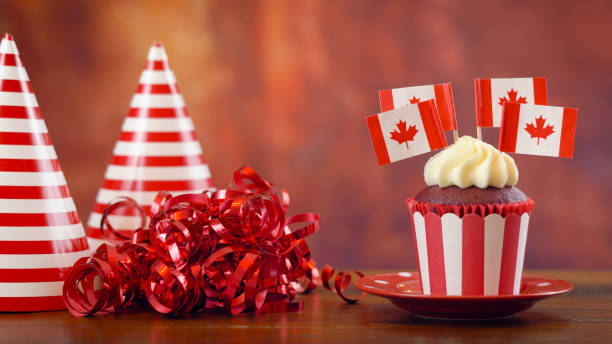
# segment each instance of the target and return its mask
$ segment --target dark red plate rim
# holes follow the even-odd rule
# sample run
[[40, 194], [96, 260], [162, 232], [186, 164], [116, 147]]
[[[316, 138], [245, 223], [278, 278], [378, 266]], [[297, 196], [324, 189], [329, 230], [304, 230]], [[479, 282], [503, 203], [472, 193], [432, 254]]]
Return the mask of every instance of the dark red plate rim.
[[[419, 293], [408, 293], [398, 290], [396, 286], [402, 278], [404, 282], [419, 280], [420, 277], [418, 272], [401, 272], [397, 273], [372, 275], [363, 277], [356, 281], [355, 284], [360, 290], [371, 294], [389, 298], [399, 298], [443, 300], [516, 300], [537, 299], [566, 293], [574, 289], [571, 283], [560, 279], [528, 275], [524, 275], [521, 282], [521, 290], [520, 294], [514, 295], [469, 295], [463, 296], [449, 295], [424, 295], [418, 290]], [[387, 281], [389, 284], [384, 284], [376, 283], [375, 280]]]

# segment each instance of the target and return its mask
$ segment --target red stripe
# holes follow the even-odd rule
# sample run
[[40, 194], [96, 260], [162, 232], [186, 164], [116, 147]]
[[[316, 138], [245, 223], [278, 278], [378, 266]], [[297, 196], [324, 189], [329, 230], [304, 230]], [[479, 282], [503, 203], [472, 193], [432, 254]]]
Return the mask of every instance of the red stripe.
[[421, 118], [425, 131], [426, 136], [431, 150], [442, 148], [447, 146], [446, 140], [442, 129], [442, 125], [439, 118], [434, 100], [430, 98], [430, 100], [418, 103], [419, 110]]
[[379, 114], [375, 115], [371, 115], [366, 118], [367, 125], [369, 129], [370, 134], [378, 161], [379, 165], [382, 165], [390, 163], [390, 159], [384, 139], [382, 129], [380, 125], [379, 118]]
[[67, 185], [63, 185], [61, 186], [0, 186], [0, 198], [5, 199], [44, 199], [65, 198], [70, 197], [70, 194]]
[[184, 156], [112, 156], [111, 164], [125, 166], [151, 166], [149, 167], [158, 166], [188, 166], [205, 164], [206, 162], [202, 154], [198, 155]]
[[8, 33], [6, 33], [4, 34], [2, 39], [4, 39], [12, 41], [14, 40], [12, 35]]
[[517, 136], [521, 105], [518, 103], [511, 103], [507, 102], [503, 104], [502, 111], [502, 119], [500, 129], [498, 149], [501, 151], [514, 153], [516, 149]]
[[513, 294], [515, 273], [516, 273], [516, 268], [520, 227], [520, 216], [516, 214], [508, 214], [505, 218], [505, 223], [503, 241], [502, 255], [500, 273], [499, 294], [504, 295]]
[[119, 140], [124, 141], [154, 142], [175, 142], [192, 141], [196, 140], [195, 133], [194, 131], [188, 131], [186, 132], [122, 132], [120, 136]]
[[382, 112], [388, 111], [394, 109], [394, 104], [393, 99], [392, 90], [380, 90], [379, 93], [379, 99], [380, 103], [381, 111]]
[[446, 286], [445, 267], [443, 249], [443, 245], [442, 226], [440, 216], [430, 213], [425, 215], [426, 242], [427, 244], [428, 259], [431, 295], [440, 294], [446, 294]]
[[128, 112], [128, 117], [137, 117], [160, 118], [166, 118], [187, 117], [188, 115], [186, 107], [181, 108], [131, 108], [129, 114]]
[[491, 90], [491, 79], [481, 79], [477, 78], [474, 80], [475, 86], [475, 98], [476, 118], [477, 126], [482, 127], [492, 127], [493, 125], [492, 105]]
[[85, 237], [80, 238], [62, 240], [40, 241], [0, 241], [0, 252], [3, 254], [44, 254], [63, 253], [76, 252], [86, 250], [89, 248]]
[[105, 180], [102, 186], [103, 188], [111, 190], [138, 191], [157, 191], [164, 190], [168, 191], [179, 190], [193, 190], [202, 191], [213, 186], [210, 179], [197, 179], [199, 180], [175, 181], [143, 181]]
[[0, 297], [0, 311], [7, 312], [26, 312], [37, 311], [60, 310], [65, 309], [63, 298], [60, 294], [59, 296], [31, 297]]
[[143, 94], [179, 94], [180, 92], [177, 84], [140, 84], [137, 89], [136, 93]]
[[[98, 239], [104, 239], [108, 240], [108, 237], [106, 237], [102, 236], [101, 232], [99, 227], [87, 227], [86, 230], [87, 237]], [[133, 230], [125, 229], [118, 229], [114, 228], [115, 231], [122, 235], [129, 237], [132, 235], [137, 228], [131, 229]], [[109, 234], [106, 231], [105, 234]]]
[[485, 225], [484, 220], [481, 216], [473, 214], [467, 214], [462, 219], [462, 295], [484, 295], [484, 241]]
[[0, 144], [15, 145], [51, 145], [50, 137], [49, 137], [48, 133], [29, 133], [7, 132], [0, 132]]
[[7, 172], [56, 172], [61, 170], [59, 163], [57, 159], [42, 159], [38, 160], [34, 159], [0, 159], [0, 170]]
[[451, 85], [450, 83], [444, 83], [446, 84], [434, 85], [434, 89], [437, 109], [439, 114], [442, 127], [444, 131], [457, 130], [457, 125], [454, 104]]
[[577, 109], [573, 108], [564, 108], [561, 134], [560, 143], [559, 153], [559, 157], [568, 158], [573, 158], [575, 135], [577, 115]]
[[[100, 232], [100, 228], [98, 227], [92, 227], [88, 226], [85, 230], [87, 237], [96, 238], [100, 239], [102, 236]], [[123, 232], [119, 231], [119, 233], [124, 234]]]
[[546, 105], [548, 104], [547, 99], [546, 78], [544, 77], [535, 77], [537, 78], [533, 78], [534, 98], [534, 104], [541, 105]]
[[0, 105], [0, 118], [6, 118], [29, 119], [42, 119], [41, 110], [37, 107], [12, 106]]
[[33, 93], [33, 90], [29, 81], [15, 80], [0, 80], [0, 91], [5, 92], [18, 92]]
[[147, 60], [144, 69], [147, 70], [170, 70], [169, 62], [166, 60]]
[[70, 212], [50, 213], [24, 213], [20, 214], [10, 213], [4, 213], [0, 214], [0, 222], [4, 226], [13, 226], [17, 227], [26, 226], [58, 226], [76, 224], [80, 223], [78, 215], [74, 210]]
[[8, 66], [23, 67], [23, 65], [18, 55], [14, 54], [6, 53], [0, 53], [0, 66]]
[[30, 269], [0, 269], [0, 283], [47, 282], [60, 281], [64, 280], [71, 267], [65, 267], [63, 268], [52, 268]]

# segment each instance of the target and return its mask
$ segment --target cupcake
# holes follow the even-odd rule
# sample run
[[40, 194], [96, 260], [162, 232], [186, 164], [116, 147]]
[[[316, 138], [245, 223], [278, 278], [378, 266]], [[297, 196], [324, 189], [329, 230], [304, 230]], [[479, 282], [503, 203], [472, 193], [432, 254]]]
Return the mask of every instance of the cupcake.
[[411, 214], [422, 290], [425, 295], [509, 295], [520, 293], [520, 289], [529, 218], [534, 202], [516, 187], [519, 173], [514, 160], [491, 145], [468, 136], [464, 136], [428, 160], [424, 173], [427, 186], [406, 202]]

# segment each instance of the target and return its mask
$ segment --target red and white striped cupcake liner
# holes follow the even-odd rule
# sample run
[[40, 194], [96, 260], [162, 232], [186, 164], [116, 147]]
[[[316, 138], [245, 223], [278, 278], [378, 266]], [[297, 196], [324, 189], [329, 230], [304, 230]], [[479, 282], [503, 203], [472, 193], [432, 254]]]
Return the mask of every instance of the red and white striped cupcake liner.
[[0, 311], [35, 311], [63, 309], [62, 290], [64, 275], [77, 259], [89, 255], [88, 243], [51, 141], [34, 93], [12, 36], [5, 33], [0, 46]]
[[[202, 154], [202, 148], [195, 135], [193, 123], [187, 112], [184, 100], [178, 88], [175, 75], [169, 65], [167, 54], [163, 46], [156, 42], [150, 48], [144, 69], [141, 74], [137, 90], [132, 99], [130, 111], [124, 121], [121, 134], [114, 148], [112, 159], [107, 169], [103, 183], [97, 195], [94, 207], [87, 224], [87, 233], [90, 245], [95, 248], [105, 241], [100, 232], [100, 222], [105, 206], [117, 197], [132, 197], [148, 212], [155, 195], [162, 190], [176, 194], [201, 192], [212, 186], [209, 168]], [[125, 210], [109, 215], [109, 221], [118, 232], [128, 236], [142, 223], [139, 214], [133, 211]]]
[[532, 200], [510, 204], [502, 204], [454, 206], [420, 203], [413, 199], [408, 199], [406, 203], [411, 213], [416, 250], [423, 294], [428, 295], [508, 295], [519, 294], [523, 267], [530, 213], [534, 204]]

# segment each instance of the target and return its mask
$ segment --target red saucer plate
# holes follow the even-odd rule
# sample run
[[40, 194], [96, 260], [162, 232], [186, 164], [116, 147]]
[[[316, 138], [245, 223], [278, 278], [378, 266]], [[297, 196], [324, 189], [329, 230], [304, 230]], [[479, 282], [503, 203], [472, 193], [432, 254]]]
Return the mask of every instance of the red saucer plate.
[[422, 295], [418, 272], [401, 272], [391, 274], [382, 274], [363, 277], [355, 282], [356, 286], [362, 291], [389, 299], [396, 306], [409, 310], [414, 315], [430, 318], [457, 319], [489, 319], [506, 317], [530, 308], [538, 301], [549, 297], [566, 293], [573, 289], [572, 284], [566, 281], [550, 278], [534, 276], [523, 276], [521, 283], [520, 295], [485, 295], [464, 296]]

